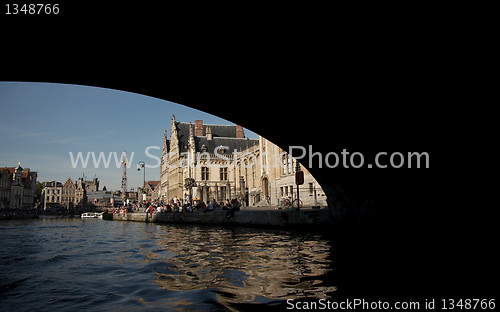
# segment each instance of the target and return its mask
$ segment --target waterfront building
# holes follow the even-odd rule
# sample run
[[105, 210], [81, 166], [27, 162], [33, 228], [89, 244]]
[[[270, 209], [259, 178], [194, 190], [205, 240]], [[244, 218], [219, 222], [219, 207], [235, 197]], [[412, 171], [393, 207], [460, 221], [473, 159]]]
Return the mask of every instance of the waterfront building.
[[[290, 200], [295, 200], [297, 196], [297, 186], [295, 183], [295, 176], [297, 161], [291, 157], [289, 153], [263, 137], [259, 137], [259, 149], [262, 153], [262, 158], [261, 163], [265, 164], [261, 170], [260, 175], [260, 187], [256, 189], [257, 199], [265, 199], [265, 202], [273, 206], [279, 205], [281, 200], [285, 198], [290, 198]], [[326, 197], [325, 193], [317, 181], [304, 166], [300, 166], [300, 170], [304, 172], [304, 184], [299, 186], [299, 196], [304, 206], [327, 206]]]
[[99, 191], [99, 181], [97, 177], [94, 177], [94, 179], [90, 180], [87, 181], [87, 180], [84, 181], [85, 189], [87, 193], [91, 192], [95, 192]]
[[[171, 135], [169, 140], [165, 129], [164, 134], [160, 176], [160, 199], [167, 199], [175, 198], [184, 199], [190, 192], [192, 198], [207, 202], [213, 199], [224, 201], [236, 198], [244, 201], [246, 206], [279, 206], [285, 198], [293, 201], [297, 196], [297, 187], [295, 183], [296, 161], [287, 152], [263, 137], [256, 139], [245, 138], [243, 127], [236, 125], [205, 125], [202, 120], [196, 120], [194, 124], [190, 123], [177, 122], [173, 116], [171, 122]], [[299, 187], [300, 199], [304, 206], [326, 206], [326, 197], [324, 191], [307, 169], [302, 166], [301, 169], [304, 173], [304, 184]]]
[[59, 208], [64, 208], [69, 209], [87, 203], [87, 194], [93, 192], [98, 192], [99, 182], [97, 176], [93, 179], [88, 181], [83, 178], [79, 178], [73, 182], [71, 178], [68, 178], [64, 184], [57, 181], [53, 181], [45, 182], [42, 191], [43, 208], [45, 211], [48, 207]]
[[237, 190], [238, 178], [235, 172], [235, 162], [233, 150], [242, 151], [258, 144], [260, 140], [245, 138], [243, 127], [236, 125], [204, 125], [202, 120], [196, 120], [194, 125], [191, 123], [177, 122], [174, 115], [171, 120], [171, 136], [168, 140], [165, 129], [164, 134], [160, 176], [161, 200], [176, 198], [183, 200], [190, 194], [192, 198], [207, 202], [213, 199], [224, 201], [238, 196], [239, 191]]
[[76, 184], [75, 193], [75, 204], [80, 205], [82, 205], [86, 203], [86, 192], [85, 183], [83, 178], [78, 178], [78, 180]]
[[[160, 181], [146, 181], [145, 186], [140, 190], [142, 190], [142, 194], [141, 194], [143, 202], [144, 201], [150, 201], [157, 200], [159, 197]], [[144, 199], [144, 195], [146, 195], [145, 197]]]
[[62, 205], [69, 209], [70, 208], [74, 207], [77, 203], [75, 198], [76, 186], [71, 179], [72, 178], [68, 178], [66, 182], [63, 185], [62, 195], [62, 199], [61, 201]]
[[92, 192], [87, 193], [87, 202], [92, 205], [99, 210], [103, 211], [107, 209], [111, 209], [117, 207], [123, 206], [124, 203], [121, 194], [114, 194], [114, 192], [105, 190], [98, 191]]
[[57, 209], [62, 207], [62, 203], [63, 185], [61, 182], [53, 181], [47, 181], [49, 182], [44, 182], [44, 186], [42, 190], [43, 209], [46, 210], [52, 208]]
[[23, 169], [19, 162], [17, 167], [8, 167], [0, 168], [0, 208], [5, 209], [26, 209], [26, 210], [34, 208], [34, 202], [37, 173], [36, 171], [31, 171], [29, 168]]

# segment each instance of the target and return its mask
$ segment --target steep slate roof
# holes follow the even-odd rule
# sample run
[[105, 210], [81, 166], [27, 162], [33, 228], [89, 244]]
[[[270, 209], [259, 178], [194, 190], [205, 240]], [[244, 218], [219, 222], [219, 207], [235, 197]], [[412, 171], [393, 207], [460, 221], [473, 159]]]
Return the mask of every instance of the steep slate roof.
[[217, 137], [236, 138], [236, 126], [232, 125], [205, 125], [204, 123], [203, 128], [203, 134], [207, 135], [206, 134], [207, 132], [207, 128], [209, 127], [211, 128], [212, 136]]
[[[196, 148], [196, 152], [202, 152], [202, 146], [205, 145], [207, 149], [207, 153], [214, 154], [215, 150], [218, 146], [226, 146], [230, 149], [224, 153], [231, 154], [235, 149], [240, 151], [258, 144], [259, 140], [258, 139], [236, 138], [236, 125], [203, 125], [204, 135], [208, 126], [211, 128], [212, 136], [212, 140], [208, 140], [206, 136], [194, 136]], [[190, 124], [186, 123], [176, 122], [177, 132], [178, 135], [180, 152], [185, 152], [188, 150], [189, 136], [190, 129], [189, 131]], [[194, 125], [191, 125], [192, 129], [194, 135]], [[219, 154], [221, 154], [222, 150], [218, 150]]]
[[[259, 141], [254, 139], [242, 138], [227, 138], [215, 137], [211, 140], [208, 140], [206, 136], [201, 137], [195, 137], [196, 147], [196, 151], [202, 152], [203, 144], [207, 149], [207, 153], [215, 153], [215, 149], [220, 146], [224, 146], [229, 148], [224, 152], [227, 154], [233, 153], [234, 150], [240, 151], [252, 146], [256, 145]], [[223, 151], [219, 148], [218, 152], [220, 155]]]
[[160, 181], [147, 181], [146, 183], [149, 185], [152, 190], [154, 190], [156, 187], [157, 186], [160, 184]]

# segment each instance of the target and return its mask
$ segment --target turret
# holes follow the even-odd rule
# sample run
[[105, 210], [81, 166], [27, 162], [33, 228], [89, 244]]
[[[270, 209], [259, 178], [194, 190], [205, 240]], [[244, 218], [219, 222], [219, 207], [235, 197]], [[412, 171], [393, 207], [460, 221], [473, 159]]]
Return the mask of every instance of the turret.
[[211, 129], [210, 127], [207, 127], [206, 132], [206, 136], [207, 140], [212, 140], [213, 138], [212, 134]]

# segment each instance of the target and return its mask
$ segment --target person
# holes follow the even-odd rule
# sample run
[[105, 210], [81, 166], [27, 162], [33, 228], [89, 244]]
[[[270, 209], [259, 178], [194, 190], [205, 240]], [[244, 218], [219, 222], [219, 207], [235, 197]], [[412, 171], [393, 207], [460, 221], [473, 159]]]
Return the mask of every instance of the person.
[[151, 205], [150, 204], [149, 209], [150, 216], [152, 219], [153, 213], [153, 206]]
[[237, 208], [236, 201], [234, 198], [233, 200], [231, 200], [230, 204], [227, 209], [226, 217], [229, 219], [232, 219], [234, 216], [234, 210], [235, 212]]
[[206, 212], [207, 211], [207, 207], [205, 203], [206, 202], [201, 201], [203, 202], [200, 202], [199, 207], [202, 211]]

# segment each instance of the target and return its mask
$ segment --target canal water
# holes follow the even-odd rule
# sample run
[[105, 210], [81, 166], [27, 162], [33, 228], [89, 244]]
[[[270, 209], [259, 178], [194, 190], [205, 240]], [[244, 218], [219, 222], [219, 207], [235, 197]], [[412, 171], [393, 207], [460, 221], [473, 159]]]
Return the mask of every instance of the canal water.
[[249, 228], [229, 228], [187, 225], [166, 225], [109, 221], [94, 219], [40, 219], [0, 221], [0, 311], [81, 311], [224, 311], [253, 309], [263, 305], [268, 308], [283, 307], [286, 299], [312, 298], [331, 298], [337, 288], [328, 277], [333, 270], [331, 241], [320, 234], [283, 230], [273, 230]]

